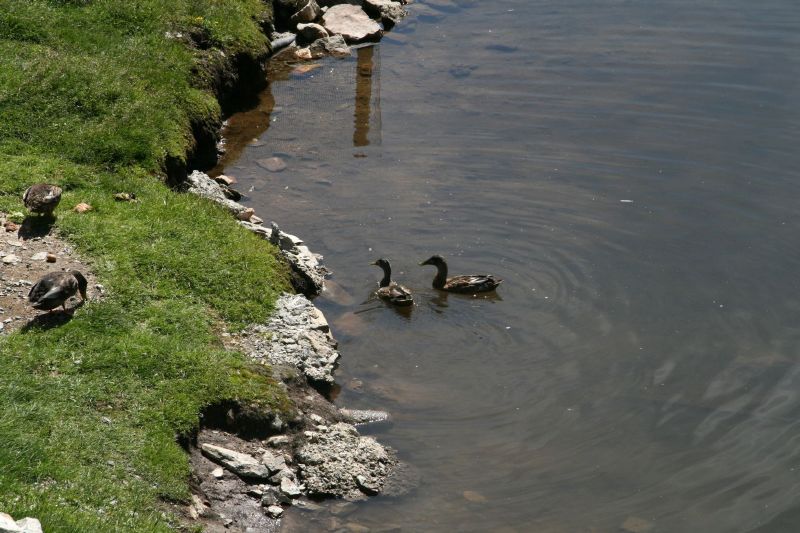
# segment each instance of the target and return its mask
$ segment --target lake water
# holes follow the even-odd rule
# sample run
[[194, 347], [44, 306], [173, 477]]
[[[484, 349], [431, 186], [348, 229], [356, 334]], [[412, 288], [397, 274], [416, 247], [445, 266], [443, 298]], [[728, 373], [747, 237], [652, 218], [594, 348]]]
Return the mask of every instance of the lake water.
[[[377, 436], [423, 473], [420, 487], [405, 498], [372, 498], [346, 517], [313, 519], [294, 509], [284, 521], [286, 531], [316, 530], [352, 522], [380, 531], [657, 532], [800, 531], [800, 5], [794, 0], [530, 1], [422, 0], [408, 6], [412, 14], [374, 48], [362, 49], [352, 60], [323, 60], [307, 73], [273, 63], [270, 86], [253, 112], [231, 118], [225, 173], [236, 176], [257, 214], [304, 238], [334, 272], [330, 291], [316, 300], [332, 324], [342, 355], [337, 404], [391, 411], [395, 422]], [[453, 273], [492, 273], [506, 279], [493, 298], [441, 294], [429, 287], [435, 270], [416, 265], [434, 253], [445, 255]], [[369, 299], [381, 272], [369, 263], [382, 256], [391, 260], [396, 279], [415, 291], [417, 305], [406, 315]], [[276, 154], [287, 161], [287, 170], [271, 173], [257, 163]]]

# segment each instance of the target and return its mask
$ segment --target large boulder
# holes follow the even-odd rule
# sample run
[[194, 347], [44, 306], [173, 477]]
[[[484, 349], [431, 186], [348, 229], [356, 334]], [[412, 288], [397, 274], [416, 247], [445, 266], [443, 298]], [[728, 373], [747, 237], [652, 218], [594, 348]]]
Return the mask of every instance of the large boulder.
[[333, 35], [342, 35], [348, 43], [356, 43], [370, 40], [374, 40], [380, 37], [382, 29], [380, 25], [369, 17], [361, 7], [348, 4], [340, 4], [329, 8], [324, 14], [322, 18], [322, 24], [329, 33]]
[[244, 478], [260, 480], [267, 480], [270, 476], [270, 469], [253, 457], [249, 455], [215, 445], [205, 443], [201, 445], [201, 450], [204, 455], [213, 461], [223, 466], [240, 477]]
[[397, 22], [408, 14], [400, 2], [392, 0], [364, 0], [363, 7], [364, 11], [369, 15], [374, 18], [381, 20], [387, 29], [393, 27]]

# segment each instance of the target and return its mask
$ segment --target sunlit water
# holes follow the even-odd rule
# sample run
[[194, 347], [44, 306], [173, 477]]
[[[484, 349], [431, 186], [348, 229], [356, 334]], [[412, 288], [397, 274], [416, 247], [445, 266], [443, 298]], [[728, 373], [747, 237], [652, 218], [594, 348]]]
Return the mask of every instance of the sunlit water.
[[[325, 60], [307, 74], [272, 65], [271, 84], [256, 111], [231, 119], [231, 152], [225, 167], [260, 215], [303, 237], [334, 272], [332, 290], [318, 300], [341, 344], [338, 405], [391, 411], [395, 423], [378, 436], [423, 473], [420, 487], [405, 498], [374, 498], [343, 519], [311, 521], [293, 509], [284, 529], [302, 531], [353, 522], [378, 530], [392, 526], [404, 531], [608, 531], [661, 532], [800, 531], [800, 217], [800, 5], [795, 0], [531, 1], [435, 1], [410, 4], [412, 15], [376, 46], [347, 61]], [[433, 269], [416, 265], [434, 252], [448, 257], [452, 273], [490, 272], [506, 279], [494, 298], [483, 299], [441, 294], [430, 288]], [[397, 279], [415, 291], [417, 304], [408, 317], [369, 299], [381, 272], [368, 264], [380, 256], [391, 259]], [[277, 154], [287, 161], [287, 170], [270, 173], [256, 162]], [[235, 140], [257, 138], [239, 152]]]

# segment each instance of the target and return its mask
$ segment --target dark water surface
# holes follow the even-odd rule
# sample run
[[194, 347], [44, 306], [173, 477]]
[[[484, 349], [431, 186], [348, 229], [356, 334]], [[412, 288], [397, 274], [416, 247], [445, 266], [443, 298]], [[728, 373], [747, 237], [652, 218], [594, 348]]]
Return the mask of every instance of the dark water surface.
[[[225, 172], [236, 176], [258, 214], [305, 239], [334, 272], [332, 290], [316, 301], [332, 323], [343, 357], [338, 376], [341, 406], [390, 410], [395, 424], [378, 435], [423, 473], [421, 487], [405, 498], [371, 500], [340, 521], [407, 531], [663, 532], [800, 531], [800, 70], [800, 4], [795, 0], [531, 1], [423, 0], [409, 6], [413, 14], [380, 44], [347, 61], [325, 60], [308, 73], [272, 67], [272, 83], [257, 110], [231, 120], [231, 134], [257, 139], [238, 153], [233, 141]], [[491, 272], [506, 279], [494, 299], [440, 295], [430, 287], [433, 269], [415, 266], [434, 252], [448, 257], [453, 273]], [[381, 273], [368, 263], [381, 256], [391, 259], [398, 279], [415, 291], [418, 304], [408, 317], [367, 299]], [[284, 529], [300, 531], [324, 527], [292, 510]], [[271, 174], [256, 162], [277, 154], [288, 162], [287, 170]]]

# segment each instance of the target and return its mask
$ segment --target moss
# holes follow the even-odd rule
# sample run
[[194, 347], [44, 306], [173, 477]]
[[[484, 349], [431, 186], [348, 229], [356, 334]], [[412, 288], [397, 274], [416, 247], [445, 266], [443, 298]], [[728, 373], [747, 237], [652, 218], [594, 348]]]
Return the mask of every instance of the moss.
[[[213, 90], [214, 70], [221, 67], [208, 57], [262, 56], [268, 46], [258, 27], [270, 13], [258, 0], [0, 0], [0, 211], [22, 211], [20, 193], [34, 181], [59, 183], [65, 191], [57, 216], [57, 230], [90, 260], [108, 295], [81, 308], [70, 322], [53, 329], [30, 329], [0, 339], [0, 500], [6, 513], [40, 518], [46, 531], [169, 531], [177, 522], [159, 502], [187, 499], [189, 466], [175, 436], [195, 429], [203, 407], [231, 399], [267, 410], [288, 411], [288, 401], [272, 378], [251, 368], [242, 355], [223, 350], [214, 333], [218, 320], [231, 329], [268, 318], [278, 294], [288, 288], [288, 272], [274, 247], [239, 227], [226, 212], [200, 198], [172, 193], [156, 178], [168, 157], [184, 158], [193, 145], [192, 124], [215, 124], [221, 114]], [[135, 192], [138, 202], [114, 202], [114, 192]], [[80, 201], [93, 205], [93, 211], [79, 215], [69, 209]]]

